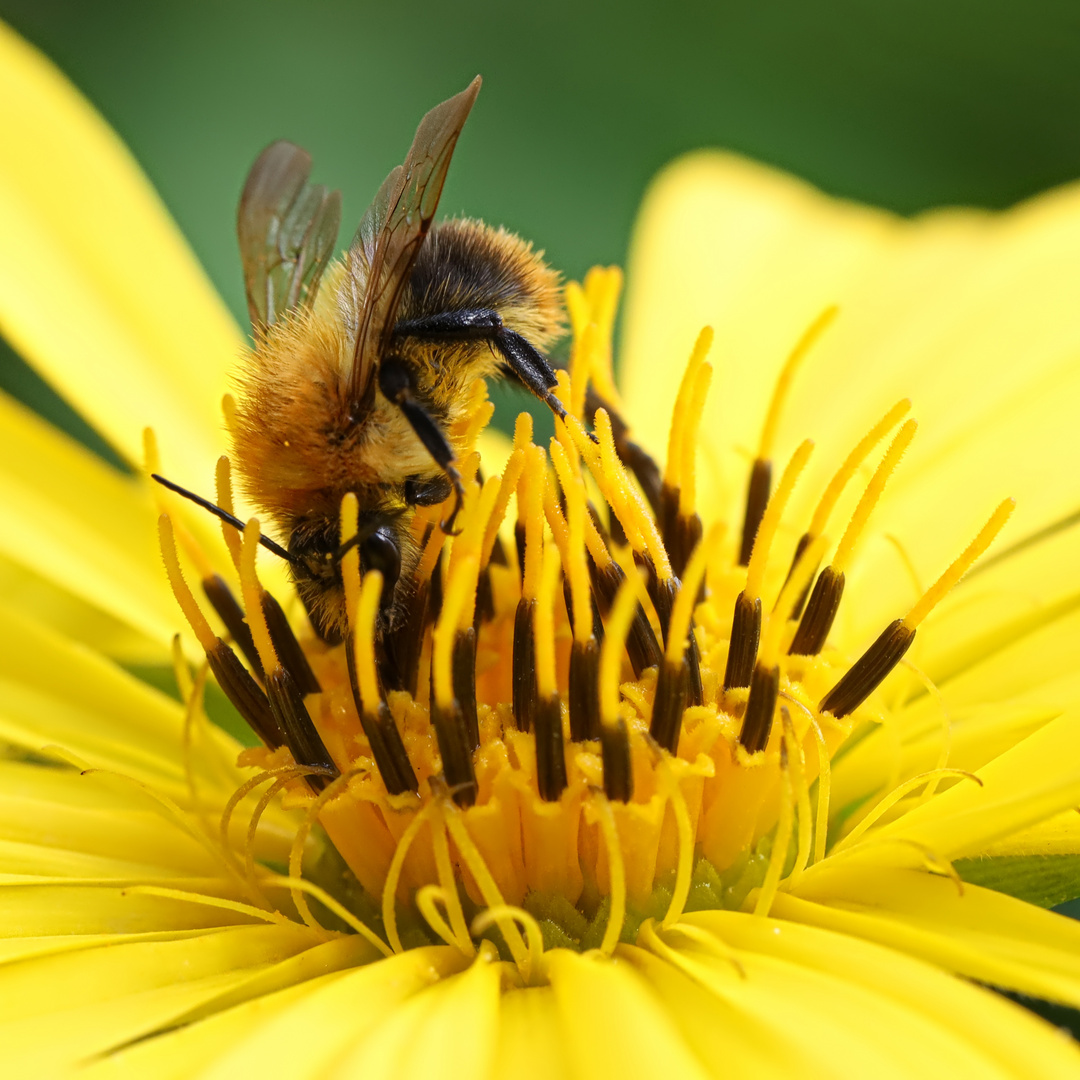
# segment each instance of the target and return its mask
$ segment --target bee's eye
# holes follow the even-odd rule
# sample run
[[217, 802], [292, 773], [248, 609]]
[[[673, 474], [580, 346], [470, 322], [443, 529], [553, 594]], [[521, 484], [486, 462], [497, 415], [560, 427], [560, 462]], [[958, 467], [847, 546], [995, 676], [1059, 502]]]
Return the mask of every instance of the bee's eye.
[[401, 571], [401, 560], [400, 551], [395, 537], [389, 527], [383, 526], [373, 532], [361, 543], [361, 558], [367, 570], [379, 570], [383, 576], [382, 606], [388, 604]]

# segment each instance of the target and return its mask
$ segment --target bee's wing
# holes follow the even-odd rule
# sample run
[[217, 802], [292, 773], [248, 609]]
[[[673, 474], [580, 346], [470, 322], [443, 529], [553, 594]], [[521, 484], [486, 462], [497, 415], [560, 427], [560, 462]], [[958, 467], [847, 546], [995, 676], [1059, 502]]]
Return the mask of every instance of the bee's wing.
[[314, 302], [320, 278], [335, 248], [341, 216], [341, 193], [307, 183], [312, 161], [308, 152], [282, 139], [264, 149], [250, 171], [239, 202], [237, 228], [249, 310], [253, 329], [269, 327], [289, 309]]
[[402, 292], [435, 213], [455, 145], [481, 86], [479, 75], [464, 91], [432, 109], [423, 117], [404, 163], [389, 174], [362, 220], [349, 253], [350, 263], [359, 260], [361, 272], [348, 275], [353, 283], [364, 282], [363, 298], [354, 296], [356, 340], [349, 387], [351, 401], [360, 402], [369, 389], [380, 358], [393, 331]]

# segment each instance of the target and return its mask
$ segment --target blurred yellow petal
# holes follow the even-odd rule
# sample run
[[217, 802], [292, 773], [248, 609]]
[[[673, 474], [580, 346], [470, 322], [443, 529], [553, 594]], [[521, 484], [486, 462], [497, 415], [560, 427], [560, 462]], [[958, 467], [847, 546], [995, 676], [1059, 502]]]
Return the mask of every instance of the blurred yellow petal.
[[226, 372], [242, 346], [237, 329], [150, 185], [118, 138], [50, 62], [6, 27], [0, 27], [0, 97], [19, 106], [5, 109], [0, 124], [0, 237], [0, 331], [129, 461], [140, 461], [142, 427], [153, 424], [169, 469], [190, 480], [207, 478], [222, 447], [218, 406], [226, 387]]

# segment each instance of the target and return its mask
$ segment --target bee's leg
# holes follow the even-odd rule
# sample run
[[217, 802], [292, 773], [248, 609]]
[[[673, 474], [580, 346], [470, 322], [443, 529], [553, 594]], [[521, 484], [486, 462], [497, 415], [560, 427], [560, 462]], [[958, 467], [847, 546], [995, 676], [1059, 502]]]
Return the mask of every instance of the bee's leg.
[[490, 309], [473, 309], [464, 311], [448, 312], [400, 322], [395, 326], [394, 337], [436, 342], [483, 341], [492, 346], [503, 358], [508, 369], [559, 418], [565, 420], [566, 414], [563, 405], [551, 391], [557, 384], [556, 375], [550, 363], [526, 338], [505, 326], [499, 313]]
[[445, 473], [452, 486], [455, 496], [455, 504], [448, 519], [440, 524], [444, 532], [452, 535], [454, 523], [462, 505], [464, 490], [453, 449], [444, 433], [435, 419], [415, 397], [412, 373], [407, 365], [398, 357], [388, 356], [381, 361], [379, 368], [379, 388], [387, 399], [397, 405], [416, 434], [437, 464]]

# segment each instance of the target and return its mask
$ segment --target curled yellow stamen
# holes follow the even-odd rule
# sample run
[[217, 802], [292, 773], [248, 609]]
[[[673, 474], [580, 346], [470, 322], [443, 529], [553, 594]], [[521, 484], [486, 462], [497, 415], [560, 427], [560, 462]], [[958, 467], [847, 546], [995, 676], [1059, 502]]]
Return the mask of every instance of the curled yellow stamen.
[[813, 449], [813, 440], [805, 440], [796, 450], [786, 468], [776, 490], [770, 499], [756, 534], [747, 571], [746, 596], [752, 599], [760, 597], [766, 565], [774, 536], [795, 484], [806, 464]]
[[626, 888], [625, 867], [613, 811], [609, 802], [602, 792], [593, 792], [591, 806], [597, 818], [604, 841], [608, 859], [610, 886], [610, 907], [608, 919], [599, 949], [602, 954], [610, 956], [618, 943], [625, 919], [626, 909]]
[[989, 546], [1005, 524], [1015, 508], [1015, 500], [1009, 497], [1000, 504], [974, 540], [935, 583], [922, 596], [903, 619], [904, 626], [913, 631], [937, 604], [957, 583], [974, 562]]
[[890, 476], [913, 439], [917, 426], [916, 421], [908, 419], [901, 427], [874, 473], [857, 506], [839, 544], [831, 565], [837, 573], [845, 572], [856, 543], [868, 520]]
[[476, 953], [469, 933], [456, 884], [447, 835], [445, 815], [435, 814], [432, 819], [431, 831], [437, 873], [444, 892], [448, 917], [455, 938], [463, 953], [470, 958]]
[[262, 606], [262, 589], [257, 577], [255, 559], [259, 544], [260, 526], [258, 518], [251, 518], [245, 526], [241, 548], [240, 577], [246, 615], [249, 628], [265, 672], [269, 674], [280, 666], [269, 632]]
[[264, 884], [278, 886], [289, 889], [294, 893], [309, 894], [354, 930], [353, 931], [363, 937], [384, 957], [389, 957], [393, 954], [386, 944], [378, 935], [320, 886], [306, 879], [297, 879], [280, 875], [270, 875], [263, 879]]
[[[222, 455], [218, 460], [216, 468], [216, 491], [217, 505], [229, 514], [235, 514], [231, 476], [231, 463], [227, 455]], [[234, 566], [239, 568], [241, 542], [239, 534], [233, 526], [222, 520], [221, 525], [222, 534]]]
[[674, 771], [664, 752], [662, 750], [657, 757], [657, 766], [675, 819], [678, 844], [678, 858], [675, 883], [670, 903], [661, 925], [663, 929], [669, 929], [681, 918], [689, 895], [692, 881], [694, 839], [690, 814]]
[[559, 554], [554, 545], [546, 545], [543, 555], [541, 578], [537, 594], [537, 605], [534, 617], [535, 661], [537, 688], [541, 698], [551, 698], [557, 696], [558, 690], [556, 677], [554, 616], [556, 604], [556, 593], [559, 580], [560, 560]]
[[757, 458], [764, 461], [770, 460], [782, 410], [799, 366], [812, 347], [834, 319], [839, 309], [834, 305], [823, 310], [804, 332], [788, 356], [775, 385], [763, 428]]
[[162, 514], [159, 518], [159, 539], [162, 556], [171, 588], [181, 610], [203, 649], [209, 652], [217, 646], [218, 638], [203, 614], [186, 583], [180, 567], [171, 520], [167, 514]]
[[403, 948], [397, 928], [396, 917], [396, 894], [404, 863], [409, 850], [421, 828], [430, 818], [435, 808], [435, 803], [430, 802], [416, 813], [397, 842], [384, 883], [381, 900], [381, 909], [384, 926], [391, 949], [395, 954], [403, 952]]
[[811, 855], [813, 832], [809, 791], [805, 768], [805, 757], [802, 746], [796, 735], [789, 715], [785, 711], [782, 715], [785, 726], [785, 735], [789, 741], [789, 763], [792, 767], [794, 791], [798, 812], [798, 832], [796, 861], [786, 883], [789, 888], [794, 884], [805, 869]]
[[910, 399], [901, 399], [869, 431], [850, 453], [830, 482], [816, 508], [807, 532], [812, 536], [820, 535], [826, 528], [830, 515], [845, 487], [866, 458], [889, 430], [897, 423], [910, 408]]
[[664, 476], [664, 484], [673, 489], [678, 489], [682, 483], [683, 453], [684, 439], [689, 417], [695, 408], [694, 393], [698, 374], [713, 343], [714, 333], [711, 326], [705, 326], [700, 332], [690, 355], [677, 394], [670, 426], [666, 466]]
[[[768, 915], [776, 895], [791, 839], [794, 812], [792, 782], [789, 759], [790, 750], [789, 721], [785, 725], [780, 754], [780, 767], [782, 782], [780, 814], [773, 839], [773, 844], [765, 877], [756, 899], [753, 914], [757, 917], [764, 917]], [[787, 709], [781, 708], [782, 716], [787, 715]]]
[[363, 710], [368, 714], [377, 715], [381, 703], [374, 646], [376, 622], [383, 583], [383, 576], [379, 570], [371, 570], [364, 577], [354, 617], [352, 621], [357, 678]]
[[485, 909], [475, 916], [470, 928], [473, 937], [480, 937], [491, 925], [500, 924], [506, 921], [513, 921], [524, 929], [527, 942], [527, 952], [525, 961], [520, 970], [521, 977], [526, 986], [532, 985], [535, 977], [541, 974], [543, 967], [543, 955], [544, 951], [542, 931], [538, 922], [532, 915], [523, 909], [512, 905], [504, 904]]

